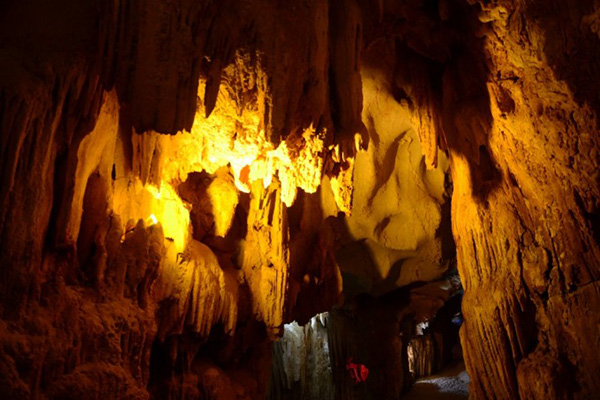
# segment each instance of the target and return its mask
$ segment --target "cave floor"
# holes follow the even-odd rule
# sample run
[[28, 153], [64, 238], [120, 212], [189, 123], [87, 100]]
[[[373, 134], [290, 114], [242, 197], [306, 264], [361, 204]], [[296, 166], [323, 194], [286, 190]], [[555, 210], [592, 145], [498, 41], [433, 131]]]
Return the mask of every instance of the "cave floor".
[[435, 400], [457, 400], [468, 399], [469, 392], [468, 387], [470, 380], [465, 368], [463, 361], [452, 363], [439, 373], [428, 377], [417, 380], [413, 387], [403, 398], [403, 400], [418, 400], [422, 399]]

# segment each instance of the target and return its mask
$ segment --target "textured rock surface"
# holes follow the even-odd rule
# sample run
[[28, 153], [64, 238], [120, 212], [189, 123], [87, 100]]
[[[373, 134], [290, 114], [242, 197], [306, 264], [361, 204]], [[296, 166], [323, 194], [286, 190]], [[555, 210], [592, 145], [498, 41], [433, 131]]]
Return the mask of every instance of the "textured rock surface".
[[314, 317], [305, 326], [300, 326], [295, 322], [285, 325], [283, 337], [273, 345], [273, 367], [268, 398], [272, 400], [281, 399], [334, 399], [334, 383], [332, 375], [327, 328], [327, 312]]
[[[589, 398], [600, 391], [599, 294], [599, 133], [600, 6], [597, 1], [417, 0], [393, 1], [294, 0], [283, 5], [272, 1], [119, 0], [104, 4], [93, 0], [44, 2], [29, 0], [0, 4], [0, 393], [6, 398], [122, 398], [253, 399], [267, 396], [273, 340], [293, 318], [302, 323], [340, 301], [343, 289], [347, 304], [331, 314], [328, 335], [337, 397], [398, 398], [411, 382], [403, 357], [415, 323], [441, 317], [450, 292], [434, 282], [453, 266], [454, 254], [465, 290], [462, 339], [472, 398]], [[348, 354], [373, 369], [368, 384], [355, 388], [342, 367]], [[432, 326], [432, 337], [441, 359], [448, 356], [442, 331]], [[356, 292], [383, 296], [370, 301], [352, 298]], [[398, 287], [402, 301], [385, 297]]]
[[434, 363], [433, 362], [435, 355], [434, 345], [433, 341], [429, 335], [423, 335], [412, 339], [408, 346], [409, 370], [414, 374], [415, 378], [432, 375]]
[[[461, 135], [448, 135], [454, 184], [453, 209], [453, 230], [458, 246], [459, 270], [465, 286], [465, 326], [461, 332], [467, 368], [472, 379], [470, 388], [475, 398], [586, 398], [599, 390], [595, 373], [599, 371], [598, 354], [598, 305], [598, 269], [600, 265], [597, 222], [598, 214], [598, 96], [589, 94], [599, 88], [594, 69], [598, 67], [598, 36], [590, 25], [599, 4], [563, 2], [537, 2], [516, 6], [510, 3], [494, 2], [484, 7], [480, 17], [485, 35], [481, 54], [475, 59], [460, 61], [445, 77], [445, 104], [461, 104], [460, 108], [447, 113], [449, 128], [455, 126]], [[462, 75], [468, 64], [485, 63], [487, 77], [481, 82], [486, 104], [464, 97], [465, 87], [456, 74]], [[581, 57], [577, 67], [567, 60], [576, 54]], [[474, 144], [459, 140], [469, 136], [475, 139]], [[472, 81], [472, 76], [464, 76], [462, 82]]]
[[[318, 189], [326, 156], [341, 151], [333, 144], [334, 125], [344, 126], [351, 139], [360, 113], [360, 97], [343, 95], [327, 102], [330, 40], [341, 48], [336, 57], [336, 84], [360, 95], [356, 34], [346, 43], [356, 21], [331, 37], [327, 2], [303, 3], [301, 8], [275, 8], [266, 2], [243, 8], [187, 2], [116, 2], [98, 8], [93, 1], [76, 4], [66, 1], [47, 6], [33, 1], [2, 6], [2, 116], [1, 195], [2, 278], [0, 285], [2, 312], [2, 394], [14, 398], [137, 398], [158, 397], [217, 398], [234, 397], [261, 398], [266, 392], [270, 355], [269, 335], [276, 335], [299, 299], [305, 316], [330, 307], [339, 297], [341, 278], [317, 223], [303, 217], [304, 209], [298, 208], [299, 229], [294, 234], [295, 243], [323, 243], [312, 259], [296, 254], [290, 280], [286, 204], [293, 204], [298, 188], [313, 192]], [[321, 294], [317, 303], [298, 295], [302, 286]], [[329, 175], [334, 176], [338, 161], [331, 160]], [[306, 53], [303, 64], [289, 57]], [[331, 105], [344, 111], [332, 118]], [[190, 130], [169, 138], [156, 132], [175, 134], [184, 129]], [[356, 61], [348, 70], [346, 56]], [[282, 32], [306, 33], [292, 37]]]
[[[435, 153], [435, 157], [439, 160], [437, 168], [428, 168], [426, 153], [419, 141], [418, 128], [423, 125], [410, 118], [413, 112], [407, 100], [394, 98], [393, 93], [398, 75], [397, 71], [404, 61], [395, 56], [394, 40], [387, 40], [373, 44], [365, 54], [362, 71], [364, 104], [362, 117], [368, 131], [369, 145], [367, 150], [356, 155], [353, 206], [351, 215], [347, 216], [340, 225], [346, 239], [336, 254], [341, 270], [360, 279], [364, 291], [379, 294], [416, 282], [439, 279], [448, 269], [450, 261], [454, 255], [452, 242], [449, 232], [450, 219], [449, 196], [446, 185], [447, 179], [448, 160], [443, 152]], [[441, 226], [446, 226], [447, 231], [443, 232]]]

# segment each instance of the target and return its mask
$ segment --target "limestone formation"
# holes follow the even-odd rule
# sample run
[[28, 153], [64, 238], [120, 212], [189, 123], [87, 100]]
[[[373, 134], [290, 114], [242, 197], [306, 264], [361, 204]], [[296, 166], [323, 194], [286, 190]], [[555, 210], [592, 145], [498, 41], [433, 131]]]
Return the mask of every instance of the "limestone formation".
[[[596, 0], [400, 0], [223, 0], [175, 0], [53, 1], [26, 0], [0, 3], [0, 397], [14, 399], [153, 399], [374, 398], [399, 399], [417, 375], [437, 371], [452, 357], [458, 326], [473, 399], [590, 399], [600, 392], [600, 288], [600, 182], [598, 168], [600, 144], [600, 3]], [[353, 382], [344, 366], [349, 356], [369, 369], [368, 380]], [[325, 324], [312, 317], [330, 310]]]

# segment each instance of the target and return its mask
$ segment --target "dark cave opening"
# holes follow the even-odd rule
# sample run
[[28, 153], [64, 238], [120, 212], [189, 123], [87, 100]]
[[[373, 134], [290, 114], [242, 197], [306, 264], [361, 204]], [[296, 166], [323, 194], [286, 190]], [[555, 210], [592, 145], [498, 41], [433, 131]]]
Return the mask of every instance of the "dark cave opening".
[[313, 399], [379, 399], [387, 393], [394, 393], [398, 396], [408, 395], [411, 399], [430, 398], [420, 394], [426, 382], [431, 387], [427, 393], [434, 393], [437, 382], [439, 391], [462, 399], [468, 397], [468, 376], [465, 372], [459, 333], [462, 322], [461, 304], [463, 291], [457, 271], [453, 270], [436, 282], [426, 284], [417, 283], [379, 297], [363, 294], [348, 298], [343, 305], [333, 307], [330, 311], [316, 315], [303, 325], [294, 322], [285, 325], [282, 338], [273, 343], [272, 364], [269, 393], [269, 400], [286, 399], [304, 400]]

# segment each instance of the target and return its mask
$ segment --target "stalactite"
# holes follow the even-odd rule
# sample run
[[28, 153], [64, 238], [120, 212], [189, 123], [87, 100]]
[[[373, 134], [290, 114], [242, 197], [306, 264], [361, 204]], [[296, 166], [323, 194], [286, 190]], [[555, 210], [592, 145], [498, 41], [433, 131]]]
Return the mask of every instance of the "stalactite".
[[287, 223], [287, 212], [280, 198], [278, 185], [273, 184], [266, 191], [259, 181], [253, 185], [249, 210], [248, 223], [248, 234], [244, 248], [242, 267], [249, 285], [254, 313], [258, 320], [264, 321], [270, 333], [274, 336], [280, 334], [284, 323], [286, 307], [289, 270], [289, 241]]
[[430, 336], [426, 335], [413, 338], [408, 345], [408, 351], [409, 369], [414, 375], [414, 379], [431, 375], [434, 371], [435, 355], [434, 343]]
[[269, 400], [286, 399], [334, 399], [333, 382], [327, 334], [327, 314], [320, 314], [315, 316], [305, 326], [300, 326], [295, 322], [286, 325], [283, 337], [273, 344], [273, 352], [274, 364], [271, 378], [269, 396]]

